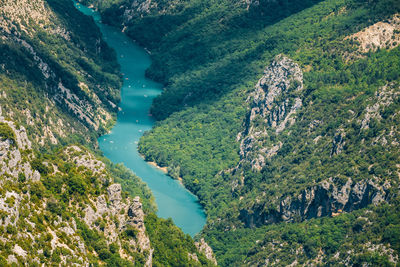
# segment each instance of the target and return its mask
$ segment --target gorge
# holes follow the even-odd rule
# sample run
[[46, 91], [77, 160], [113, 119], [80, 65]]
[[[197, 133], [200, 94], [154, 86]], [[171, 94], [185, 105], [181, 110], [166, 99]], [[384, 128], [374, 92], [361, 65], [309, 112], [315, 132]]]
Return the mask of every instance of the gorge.
[[116, 51], [123, 75], [123, 85], [121, 91], [121, 97], [120, 110], [118, 114], [117, 123], [109, 134], [100, 137], [98, 141], [101, 149], [107, 157], [115, 163], [123, 163], [146, 182], [154, 194], [158, 208], [157, 214], [165, 219], [171, 217], [176, 224], [185, 232], [193, 236], [201, 230], [205, 223], [205, 215], [195, 196], [185, 189], [180, 182], [169, 177], [160, 170], [144, 161], [137, 151], [138, 142], [143, 133], [151, 128], [154, 122], [149, 111], [152, 101], [161, 91], [161, 85], [145, 78], [145, 70], [150, 66], [150, 58], [144, 49], [140, 47], [116, 28], [101, 24], [99, 14], [82, 5], [76, 4], [77, 8], [85, 14], [93, 16], [104, 36], [105, 41]]

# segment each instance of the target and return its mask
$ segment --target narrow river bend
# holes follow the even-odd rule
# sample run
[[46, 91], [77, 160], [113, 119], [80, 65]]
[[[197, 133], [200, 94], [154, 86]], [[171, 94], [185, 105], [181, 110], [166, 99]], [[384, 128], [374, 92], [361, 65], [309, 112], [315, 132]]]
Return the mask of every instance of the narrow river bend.
[[120, 106], [121, 110], [118, 114], [117, 122], [111, 133], [98, 139], [100, 147], [106, 157], [115, 163], [122, 163], [142, 179], [149, 186], [155, 197], [158, 208], [157, 215], [163, 218], [172, 218], [176, 225], [180, 227], [184, 232], [193, 236], [203, 228], [206, 220], [205, 214], [196, 197], [187, 190], [177, 181], [172, 179], [157, 168], [150, 165], [141, 158], [137, 149], [137, 143], [144, 132], [151, 129], [154, 122], [149, 113], [150, 106], [154, 97], [161, 93], [161, 85], [145, 78], [145, 71], [150, 65], [151, 61], [149, 56], [144, 49], [140, 47], [117, 29], [100, 23], [100, 18], [98, 13], [80, 4], [76, 4], [79, 10], [85, 14], [92, 16], [101, 30], [104, 38], [110, 46], [114, 48], [117, 54], [121, 70], [124, 75], [124, 81], [121, 93], [121, 101]]

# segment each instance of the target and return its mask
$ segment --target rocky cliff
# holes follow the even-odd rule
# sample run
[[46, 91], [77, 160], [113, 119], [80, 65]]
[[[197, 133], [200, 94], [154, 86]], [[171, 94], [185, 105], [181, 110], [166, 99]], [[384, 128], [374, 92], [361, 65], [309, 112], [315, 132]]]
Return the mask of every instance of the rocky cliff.
[[[99, 132], [108, 129], [113, 120], [119, 99], [118, 87], [120, 83], [117, 71], [118, 69], [115, 59], [107, 58], [112, 52], [102, 40], [99, 30], [93, 25], [89, 23], [89, 19], [79, 15], [71, 3], [48, 1], [14, 1], [2, 0], [0, 15], [3, 18], [0, 23], [1, 47], [1, 72], [3, 76], [2, 80], [7, 83], [5, 76], [12, 75], [20, 75], [27, 78], [28, 82], [33, 83], [25, 86], [27, 93], [26, 98], [31, 98], [30, 102], [39, 101], [43, 110], [38, 110], [38, 106], [31, 106], [9, 105], [16, 101], [15, 96], [9, 92], [11, 85], [2, 87], [2, 108], [12, 119], [32, 125], [42, 125], [35, 134], [34, 139], [42, 144], [57, 144], [68, 135], [72, 134], [76, 131], [83, 133], [89, 128]], [[80, 27], [84, 27], [85, 23], [91, 26], [92, 33], [82, 38]], [[76, 19], [75, 25], [67, 21], [68, 16]], [[105, 68], [106, 64], [117, 66], [115, 70]], [[32, 92], [32, 87], [41, 87], [40, 91]], [[16, 83], [24, 79], [17, 77]], [[24, 118], [20, 118], [18, 114], [24, 114]], [[102, 79], [109, 81], [102, 83]], [[63, 8], [68, 10], [62, 13]]]
[[[257, 227], [271, 223], [300, 221], [325, 216], [336, 216], [344, 212], [349, 212], [366, 207], [371, 204], [376, 206], [383, 202], [388, 202], [397, 195], [397, 183], [391, 179], [380, 176], [374, 175], [369, 178], [360, 179], [355, 177], [345, 177], [337, 175], [323, 180], [294, 194], [276, 196], [271, 202], [262, 201], [260, 195], [250, 208], [241, 209], [239, 217], [247, 227]], [[302, 105], [301, 98], [295, 95], [287, 96], [282, 95], [292, 82], [297, 80], [297, 91], [302, 89], [301, 71], [296, 64], [296, 68], [284, 67], [274, 61], [256, 87], [256, 92], [251, 94], [249, 98], [254, 100], [249, 103], [251, 110], [245, 121], [245, 130], [238, 135], [238, 140], [242, 140], [240, 148], [241, 161], [232, 173], [240, 172], [247, 161], [255, 171], [260, 171], [265, 164], [265, 160], [274, 157], [282, 146], [281, 141], [274, 145], [269, 140], [269, 133], [274, 132], [279, 135], [286, 125], [292, 125], [295, 120], [293, 116]], [[378, 89], [373, 97], [369, 98], [370, 103], [359, 116], [352, 116], [348, 123], [357, 123], [361, 134], [368, 130], [371, 122], [382, 122], [384, 111], [394, 105], [398, 95], [398, 84], [390, 83]], [[350, 131], [343, 126], [338, 128], [325, 146], [326, 151], [331, 158], [335, 158], [345, 150], [351, 141], [346, 132]], [[393, 126], [369, 141], [371, 146], [383, 146], [393, 150], [399, 145], [397, 127]], [[243, 181], [233, 182], [232, 191], [241, 189], [247, 177], [242, 176]], [[315, 120], [309, 125], [310, 129], [321, 126], [321, 121]], [[323, 136], [318, 136], [312, 141], [317, 144]], [[294, 103], [290, 108], [285, 107], [289, 101]], [[367, 168], [371, 172], [375, 164], [373, 163]], [[360, 143], [366, 143], [365, 137]], [[273, 102], [278, 98], [280, 102]], [[261, 88], [267, 88], [266, 92]], [[262, 120], [257, 121], [260, 116]], [[272, 80], [267, 78], [272, 76]]]
[[[241, 172], [244, 166], [250, 165], [252, 169], [261, 170], [265, 165], [266, 160], [276, 155], [283, 144], [281, 141], [275, 141], [270, 137], [278, 135], [288, 127], [295, 123], [297, 111], [302, 107], [302, 99], [298, 96], [303, 88], [303, 74], [298, 64], [289, 58], [283, 55], [278, 55], [269, 66], [265, 69], [263, 77], [259, 80], [253, 92], [252, 91], [246, 101], [249, 106], [249, 110], [244, 123], [244, 130], [237, 135], [237, 141], [240, 141], [240, 163], [232, 170], [234, 174]], [[241, 179], [232, 181], [232, 192], [237, 187], [245, 183], [243, 175]]]
[[[1, 167], [0, 180], [1, 187], [0, 198], [0, 226], [1, 232], [0, 243], [3, 249], [0, 255], [0, 260], [3, 262], [32, 265], [53, 261], [62, 265], [72, 264], [89, 266], [92, 257], [100, 256], [104, 261], [107, 247], [114, 247], [120, 258], [135, 262], [134, 253], [147, 255], [145, 262], [146, 266], [151, 266], [152, 252], [149, 239], [145, 232], [144, 215], [140, 201], [138, 197], [133, 199], [122, 197], [121, 185], [112, 183], [111, 173], [106, 169], [105, 164], [84, 148], [73, 146], [68, 147], [58, 153], [56, 158], [45, 160], [38, 158], [37, 154], [32, 152], [31, 141], [28, 137], [24, 128], [0, 117], [0, 149], [0, 163]], [[106, 243], [94, 245], [88, 236], [82, 235], [82, 231], [88, 235], [97, 236], [93, 241]]]
[[[145, 224], [146, 217], [150, 215], [161, 221], [154, 213], [156, 209], [151, 192], [140, 179], [121, 165], [113, 165], [106, 159], [99, 156], [97, 137], [111, 128], [116, 116], [121, 81], [118, 64], [113, 50], [107, 46], [93, 20], [77, 11], [70, 0], [42, 0], [36, 1], [16, 0], [0, 0], [0, 251], [0, 266], [16, 265], [31, 266], [43, 265], [76, 266], [108, 265], [115, 266], [153, 266], [154, 251], [166, 245], [151, 241], [148, 232], [149, 226], [153, 231], [155, 226]], [[177, 252], [177, 247], [184, 249], [185, 262], [195, 266], [206, 265], [210, 263], [195, 245], [191, 238], [187, 237], [182, 245], [180, 240], [172, 240], [168, 252], [159, 253], [158, 258], [168, 255], [167, 265]], [[175, 225], [166, 235], [183, 234]], [[197, 261], [189, 259], [188, 252], [196, 256]]]
[[371, 51], [375, 51], [378, 49], [382, 49], [384, 48], [389, 49], [393, 49], [399, 45], [400, 37], [400, 14], [394, 14], [388, 19], [384, 21], [380, 21], [368, 27], [363, 29], [363, 30], [345, 38], [346, 40], [349, 39], [359, 44], [358, 52], [365, 53]]
[[251, 208], [251, 212], [244, 210], [240, 211], [240, 219], [244, 222], [247, 227], [257, 227], [271, 223], [286, 222], [293, 222], [327, 216], [336, 216], [344, 212], [350, 212], [367, 206], [371, 204], [377, 205], [388, 200], [391, 184], [387, 180], [383, 185], [379, 185], [380, 181], [376, 180], [354, 182], [349, 178], [344, 185], [338, 185], [336, 180], [331, 178], [322, 182], [318, 185], [303, 190], [299, 195], [283, 197], [275, 208], [272, 208], [270, 204], [266, 204], [256, 205]]
[[299, 66], [290, 59], [282, 55], [278, 55], [271, 64], [266, 69], [263, 76], [258, 82], [256, 86], [255, 91], [251, 93], [247, 100], [250, 106], [250, 110], [245, 120], [244, 131], [238, 134], [237, 140], [241, 140], [240, 151], [240, 156], [242, 161], [250, 162], [252, 168], [260, 170], [265, 164], [265, 159], [274, 156], [282, 145], [282, 143], [266, 142], [269, 138], [268, 132], [272, 130], [278, 134], [294, 123], [297, 111], [302, 105], [302, 101], [300, 97], [292, 97], [300, 92], [303, 88], [303, 74]]

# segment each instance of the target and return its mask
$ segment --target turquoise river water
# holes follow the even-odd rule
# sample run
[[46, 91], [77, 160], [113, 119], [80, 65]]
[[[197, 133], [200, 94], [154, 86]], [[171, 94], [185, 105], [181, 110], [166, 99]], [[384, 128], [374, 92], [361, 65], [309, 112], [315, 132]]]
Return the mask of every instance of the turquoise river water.
[[137, 143], [144, 132], [151, 129], [154, 122], [149, 112], [153, 98], [161, 93], [161, 85], [145, 78], [145, 69], [149, 67], [151, 61], [149, 56], [144, 49], [139, 46], [117, 29], [100, 23], [100, 17], [98, 13], [80, 4], [76, 4], [77, 8], [85, 14], [93, 17], [100, 29], [106, 42], [115, 49], [124, 79], [121, 95], [120, 111], [118, 115], [117, 122], [110, 134], [98, 138], [99, 145], [105, 156], [115, 163], [122, 163], [142, 179], [149, 186], [155, 197], [158, 208], [157, 215], [163, 218], [172, 218], [176, 225], [180, 227], [184, 232], [193, 236], [203, 228], [206, 218], [203, 210], [196, 197], [183, 187], [180, 182], [172, 179], [157, 168], [150, 165], [141, 158], [137, 149]]

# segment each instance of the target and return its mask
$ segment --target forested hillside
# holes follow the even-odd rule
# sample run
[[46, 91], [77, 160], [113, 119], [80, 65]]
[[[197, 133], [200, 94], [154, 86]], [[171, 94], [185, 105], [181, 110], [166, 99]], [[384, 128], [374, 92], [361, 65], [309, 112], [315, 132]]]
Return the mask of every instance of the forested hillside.
[[[96, 139], [114, 124], [120, 98], [121, 76], [115, 53], [103, 40], [100, 32], [93, 19], [80, 13], [69, 0], [42, 0], [36, 1], [16, 0], [0, 0], [0, 266], [39, 266], [58, 265], [97, 266], [101, 265], [120, 266], [177, 266], [176, 257], [180, 263], [190, 266], [213, 265], [196, 245], [190, 236], [186, 235], [171, 222], [158, 218], [154, 213], [156, 209], [152, 193], [142, 181], [122, 165], [115, 165], [100, 155]], [[164, 238], [158, 238], [157, 232], [163, 232]]]
[[202, 234], [217, 254], [218, 263], [225, 266], [311, 264], [362, 265], [366, 263], [389, 266], [398, 264], [400, 227], [398, 208], [399, 170], [399, 99], [400, 49], [399, 2], [394, 0], [256, 1], [198, 1], [137, 1], [122, 0], [118, 1], [87, 1], [101, 9], [103, 21], [115, 25], [151, 51], [153, 63], [147, 73], [149, 77], [165, 84], [165, 91], [153, 102], [152, 113], [158, 120], [156, 127], [142, 138], [139, 149], [147, 159], [169, 168], [171, 176], [182, 178], [185, 185], [199, 197], [207, 212], [208, 222]]

